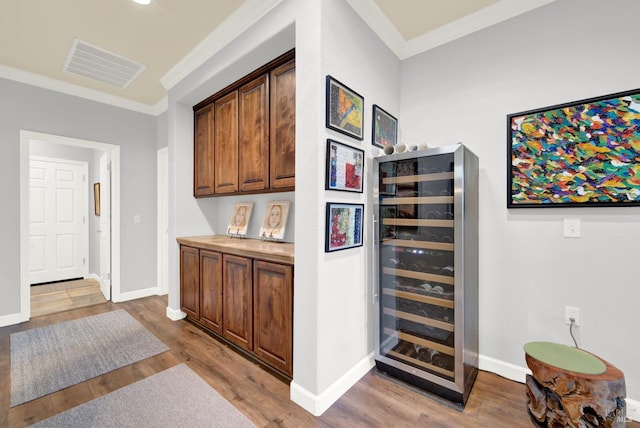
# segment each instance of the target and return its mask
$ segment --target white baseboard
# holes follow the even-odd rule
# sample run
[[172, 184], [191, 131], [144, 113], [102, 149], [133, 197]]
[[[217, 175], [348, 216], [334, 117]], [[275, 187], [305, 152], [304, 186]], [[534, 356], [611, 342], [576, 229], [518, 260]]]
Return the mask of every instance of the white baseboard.
[[112, 302], [122, 302], [151, 296], [158, 295], [158, 287], [150, 287], [150, 288], [132, 291], [132, 292], [121, 293], [117, 296], [112, 296]]
[[0, 327], [3, 327], [11, 325], [18, 324], [22, 322], [25, 322], [29, 320], [29, 317], [25, 317], [24, 314], [20, 313], [14, 313], [16, 314], [12, 314], [1, 316], [0, 317]]
[[185, 313], [178, 309], [174, 309], [168, 306], [166, 309], [166, 316], [173, 321], [177, 321], [186, 317], [186, 313]]
[[527, 374], [531, 374], [530, 369], [512, 364], [483, 355], [479, 355], [478, 369], [494, 373], [511, 380], [522, 383], [525, 383]]
[[90, 273], [86, 278], [94, 279], [100, 283], [101, 280], [99, 275], [95, 273]]
[[626, 415], [627, 419], [633, 420], [636, 421], [640, 421], [640, 401], [635, 400], [626, 398], [628, 399], [625, 399], [626, 403]]
[[350, 388], [362, 378], [375, 364], [373, 352], [359, 362], [335, 382], [319, 395], [314, 394], [297, 384], [294, 379], [290, 385], [290, 399], [302, 407], [314, 416], [319, 416], [331, 406], [336, 401]]

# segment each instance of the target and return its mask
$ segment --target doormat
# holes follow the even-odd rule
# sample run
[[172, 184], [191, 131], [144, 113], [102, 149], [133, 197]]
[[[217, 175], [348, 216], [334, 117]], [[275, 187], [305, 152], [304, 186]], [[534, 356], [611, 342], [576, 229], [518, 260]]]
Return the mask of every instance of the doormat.
[[21, 404], [153, 356], [168, 350], [166, 346], [123, 309], [12, 334], [11, 339], [11, 407]]
[[247, 418], [185, 364], [181, 364], [131, 384], [42, 421], [32, 426], [37, 428], [108, 427], [179, 427], [232, 428], [256, 427]]

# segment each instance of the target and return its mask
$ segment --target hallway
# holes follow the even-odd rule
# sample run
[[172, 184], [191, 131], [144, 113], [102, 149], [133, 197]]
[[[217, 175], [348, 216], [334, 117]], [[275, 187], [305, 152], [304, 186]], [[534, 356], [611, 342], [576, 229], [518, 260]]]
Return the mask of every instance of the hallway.
[[30, 287], [31, 299], [31, 318], [35, 317], [83, 307], [107, 302], [100, 290], [100, 286], [97, 280], [90, 278], [39, 285]]

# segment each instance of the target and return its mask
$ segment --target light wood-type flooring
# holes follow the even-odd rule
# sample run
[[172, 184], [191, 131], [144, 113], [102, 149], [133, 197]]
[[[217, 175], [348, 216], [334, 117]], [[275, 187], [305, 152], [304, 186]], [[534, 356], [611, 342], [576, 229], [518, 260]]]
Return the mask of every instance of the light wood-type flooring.
[[100, 286], [97, 280], [91, 278], [44, 284], [30, 287], [31, 299], [31, 318], [35, 317], [106, 302], [106, 300], [100, 290]]
[[[481, 370], [466, 406], [463, 410], [428, 395], [414, 391], [379, 373], [374, 368], [348, 391], [320, 417], [314, 417], [289, 399], [289, 386], [259, 366], [243, 357], [187, 321], [171, 321], [165, 316], [167, 304], [166, 297], [154, 296], [122, 303], [106, 303], [38, 317], [26, 323], [0, 328], [0, 427], [22, 427], [36, 422], [181, 363], [185, 363], [259, 427], [345, 427], [350, 428], [395, 427], [503, 427], [508, 428], [533, 426], [527, 411], [525, 386]], [[9, 408], [10, 386], [10, 333], [96, 314], [121, 308], [125, 309], [171, 349], [167, 352], [13, 408]], [[634, 422], [627, 427], [639, 428], [640, 424]]]

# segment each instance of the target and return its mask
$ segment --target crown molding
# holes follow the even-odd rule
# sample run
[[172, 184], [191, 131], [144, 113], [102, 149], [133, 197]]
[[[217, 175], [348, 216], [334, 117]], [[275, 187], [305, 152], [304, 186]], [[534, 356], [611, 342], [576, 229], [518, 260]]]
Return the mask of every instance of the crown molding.
[[164, 86], [167, 91], [172, 88], [183, 79], [251, 26], [278, 5], [283, 0], [249, 0], [245, 2], [191, 51], [186, 55], [177, 63], [160, 79], [160, 83]]
[[405, 59], [457, 39], [481, 30], [555, 1], [557, 0], [503, 0], [450, 23], [409, 41], [405, 45], [401, 53], [400, 59]]
[[400, 33], [378, 6], [375, 1], [367, 0], [347, 0], [347, 2], [365, 22], [399, 58], [399, 53], [405, 49], [406, 41]]
[[445, 44], [449, 42], [550, 3], [557, 0], [503, 0], [427, 33], [423, 35], [407, 41], [402, 37], [398, 31], [379, 8], [374, 1], [366, 0], [346, 0], [369, 26], [397, 56], [401, 60], [402, 60]]
[[153, 106], [88, 88], [47, 77], [38, 74], [17, 69], [0, 64], [0, 77], [26, 84], [86, 99], [145, 114], [156, 116], [166, 110], [168, 105], [166, 97]]

